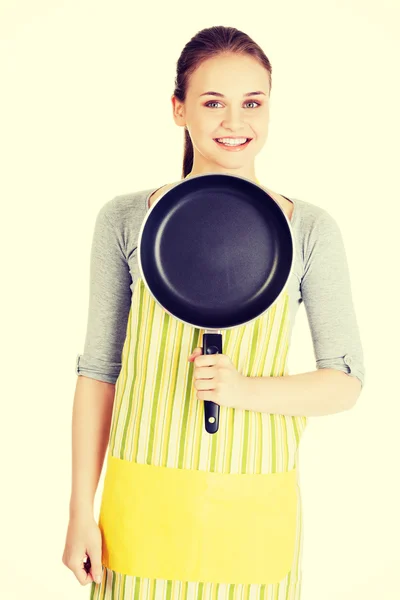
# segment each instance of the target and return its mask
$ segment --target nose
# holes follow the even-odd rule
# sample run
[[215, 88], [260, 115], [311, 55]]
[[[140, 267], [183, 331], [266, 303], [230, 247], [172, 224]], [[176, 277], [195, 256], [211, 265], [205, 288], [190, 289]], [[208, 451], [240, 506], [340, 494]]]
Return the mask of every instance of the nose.
[[231, 108], [226, 111], [224, 120], [222, 122], [222, 128], [229, 129], [239, 134], [244, 125], [241, 118], [240, 113], [237, 109]]

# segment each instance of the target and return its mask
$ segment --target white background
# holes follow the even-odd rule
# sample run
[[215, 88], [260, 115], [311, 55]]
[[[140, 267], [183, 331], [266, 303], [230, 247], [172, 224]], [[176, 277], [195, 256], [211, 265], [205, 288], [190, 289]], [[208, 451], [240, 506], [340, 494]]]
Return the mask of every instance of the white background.
[[[273, 65], [269, 140], [256, 160], [256, 172], [261, 184], [278, 193], [310, 202], [327, 209], [340, 225], [347, 251], [354, 303], [365, 355], [367, 381], [355, 409], [332, 416], [311, 418], [300, 445], [300, 468], [305, 530], [302, 600], [391, 600], [399, 594], [399, 394], [398, 390], [399, 346], [398, 242], [399, 234], [399, 4], [394, 0], [347, 0], [171, 2], [23, 1], [3, 0], [0, 8], [1, 97], [2, 309], [2, 361], [1, 596], [5, 599], [69, 600], [89, 597], [89, 586], [83, 588], [61, 561], [68, 521], [71, 477], [71, 421], [76, 355], [83, 351], [87, 315], [90, 248], [95, 218], [103, 204], [117, 195], [160, 186], [180, 179], [183, 154], [183, 129], [174, 125], [170, 97], [173, 92], [176, 62], [185, 44], [198, 30], [215, 25], [234, 26], [250, 35], [263, 49]], [[296, 320], [288, 366], [292, 374], [315, 370], [313, 347], [303, 304]], [[95, 500], [98, 511], [103, 477]]]

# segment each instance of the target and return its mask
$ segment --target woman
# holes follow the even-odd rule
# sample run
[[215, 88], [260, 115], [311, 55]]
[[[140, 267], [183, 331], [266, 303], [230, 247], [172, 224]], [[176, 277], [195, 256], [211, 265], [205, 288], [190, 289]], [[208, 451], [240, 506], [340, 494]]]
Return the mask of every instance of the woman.
[[[136, 256], [138, 232], [148, 209], [177, 182], [115, 198], [104, 205], [97, 216], [92, 248], [89, 314], [84, 353], [78, 356], [76, 370], [78, 377], [73, 420], [73, 484], [70, 507], [70, 520], [63, 560], [82, 584], [91, 583], [91, 599], [239, 598], [299, 600], [301, 588], [302, 516], [297, 464], [299, 443], [309, 416], [335, 413], [353, 406], [364, 382], [363, 354], [353, 306], [346, 258], [339, 227], [326, 210], [302, 200], [291, 200], [264, 187], [292, 222], [297, 257], [287, 287], [273, 307], [256, 320], [223, 333], [224, 355], [200, 356], [201, 331], [170, 317], [151, 297], [139, 276]], [[184, 128], [185, 142], [182, 179], [206, 173], [224, 173], [245, 177], [260, 185], [253, 163], [268, 135], [271, 65], [260, 47], [242, 32], [230, 27], [213, 27], [199, 32], [185, 47], [179, 59], [172, 103], [175, 123]], [[315, 351], [317, 371], [290, 376], [287, 370], [287, 355], [296, 313], [301, 302], [305, 304]], [[224, 370], [225, 394], [220, 394], [220, 430], [213, 436], [204, 431], [203, 399], [213, 400]], [[99, 522], [93, 517], [93, 500], [107, 447], [109, 452]]]

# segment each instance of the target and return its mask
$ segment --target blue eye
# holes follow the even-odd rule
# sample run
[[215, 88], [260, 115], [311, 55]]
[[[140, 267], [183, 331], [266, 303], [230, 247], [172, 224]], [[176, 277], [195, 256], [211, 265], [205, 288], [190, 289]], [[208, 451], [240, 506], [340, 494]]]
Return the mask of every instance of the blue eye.
[[[219, 102], [215, 101], [209, 101], [203, 106], [208, 107], [209, 107], [210, 104], [220, 104]], [[257, 104], [255, 105], [260, 106], [260, 103], [259, 103], [255, 101], [250, 101], [245, 104]]]
[[208, 102], [203, 106], [208, 107], [209, 107], [210, 104], [217, 104], [219, 103], [215, 101], [211, 101], [209, 102]]
[[259, 103], [255, 101], [250, 101], [246, 103], [249, 104], [257, 104], [255, 105], [260, 106], [260, 103]]

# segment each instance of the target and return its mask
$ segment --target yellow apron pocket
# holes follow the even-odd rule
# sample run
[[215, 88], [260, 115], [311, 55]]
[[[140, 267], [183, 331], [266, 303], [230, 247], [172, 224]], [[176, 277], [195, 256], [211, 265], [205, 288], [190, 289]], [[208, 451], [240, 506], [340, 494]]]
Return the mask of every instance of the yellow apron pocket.
[[223, 583], [266, 584], [281, 581], [291, 568], [295, 549], [297, 513], [297, 492], [296, 469], [282, 473], [264, 474], [223, 474], [194, 470], [169, 468], [137, 463], [117, 458], [109, 454], [100, 510], [99, 523], [103, 538], [102, 553], [103, 565], [120, 573], [147, 578]]

